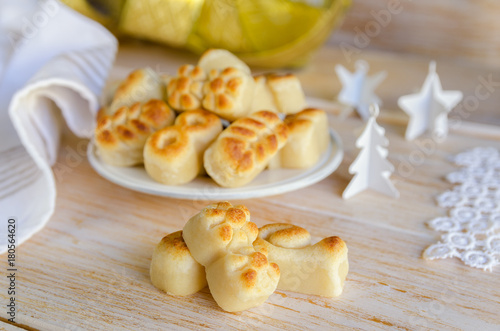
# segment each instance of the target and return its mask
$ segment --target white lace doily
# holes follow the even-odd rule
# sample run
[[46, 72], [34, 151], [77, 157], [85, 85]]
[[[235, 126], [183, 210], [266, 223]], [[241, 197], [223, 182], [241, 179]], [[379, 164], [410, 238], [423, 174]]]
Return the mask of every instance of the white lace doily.
[[440, 241], [428, 247], [423, 253], [423, 257], [430, 260], [457, 257], [461, 259], [466, 265], [491, 271], [494, 266], [500, 263], [500, 152], [494, 148], [478, 147], [452, 157], [452, 162], [461, 167], [458, 171], [449, 174], [445, 177], [449, 182], [456, 185], [453, 189], [445, 192], [437, 197], [437, 201], [440, 206], [449, 209], [449, 216], [432, 219], [427, 223], [430, 228], [443, 233]]

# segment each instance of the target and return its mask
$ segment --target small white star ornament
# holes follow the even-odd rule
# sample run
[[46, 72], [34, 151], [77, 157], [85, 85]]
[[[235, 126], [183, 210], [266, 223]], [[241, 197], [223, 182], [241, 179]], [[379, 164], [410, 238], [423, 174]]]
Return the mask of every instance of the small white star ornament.
[[[335, 70], [340, 81], [343, 87], [338, 96], [338, 100], [343, 104], [349, 107], [344, 111], [350, 113], [354, 107], [363, 120], [366, 121], [370, 118], [369, 106], [374, 103], [379, 104], [382, 102], [374, 92], [375, 88], [386, 78], [386, 71], [380, 72], [372, 76], [367, 76], [369, 66], [366, 61], [358, 60], [355, 64], [356, 71], [353, 73], [349, 72], [345, 67], [339, 64], [335, 66]], [[342, 114], [345, 116], [348, 114]]]
[[409, 122], [405, 134], [405, 140], [413, 140], [429, 130], [434, 135], [441, 138], [447, 137], [448, 131], [448, 113], [462, 100], [463, 96], [462, 92], [458, 91], [443, 91], [439, 77], [436, 71], [436, 64], [433, 60], [429, 66], [429, 72], [423, 85], [419, 93], [403, 96], [398, 99], [398, 104], [401, 109], [410, 116]]
[[388, 152], [386, 148], [389, 142], [385, 135], [385, 129], [381, 127], [377, 124], [376, 119], [379, 113], [379, 108], [376, 104], [370, 107], [370, 117], [363, 131], [356, 142], [356, 147], [362, 149], [349, 168], [349, 173], [355, 175], [347, 186], [342, 195], [343, 199], [348, 199], [357, 194], [367, 189], [371, 189], [389, 196], [395, 198], [399, 197], [399, 193], [392, 183], [389, 178], [394, 170], [393, 165], [387, 160]]

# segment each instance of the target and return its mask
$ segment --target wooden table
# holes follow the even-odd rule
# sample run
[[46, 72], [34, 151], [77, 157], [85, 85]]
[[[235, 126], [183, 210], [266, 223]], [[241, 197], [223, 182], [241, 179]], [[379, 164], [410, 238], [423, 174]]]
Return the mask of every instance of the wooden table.
[[[422, 250], [438, 240], [439, 234], [426, 227], [425, 221], [447, 212], [435, 204], [435, 196], [451, 187], [442, 177], [455, 168], [446, 160], [448, 156], [475, 146], [493, 146], [500, 149], [500, 129], [478, 122], [500, 124], [500, 116], [495, 113], [500, 92], [496, 92], [468, 117], [477, 123], [461, 121], [443, 143], [433, 145], [429, 153], [421, 148], [425, 138], [410, 143], [402, 139], [407, 117], [394, 106], [397, 97], [421, 85], [426, 74], [428, 59], [367, 52], [362, 54], [372, 65], [374, 72], [382, 68], [389, 69], [389, 79], [377, 90], [386, 104], [379, 121], [386, 129], [390, 141], [389, 159], [397, 168], [391, 178], [402, 195], [398, 200], [369, 192], [363, 193], [347, 201], [342, 200], [341, 193], [351, 178], [347, 169], [359, 151], [354, 146], [354, 129], [362, 126], [361, 120], [353, 115], [342, 121], [337, 118], [335, 109], [329, 109], [331, 126], [344, 139], [345, 157], [337, 171], [319, 183], [294, 192], [265, 198], [230, 202], [246, 204], [257, 226], [276, 221], [293, 223], [308, 229], [316, 241], [328, 235], [339, 235], [348, 244], [350, 268], [343, 295], [334, 299], [277, 290], [261, 307], [238, 313], [227, 313], [218, 308], [207, 289], [188, 297], [171, 297], [153, 287], [149, 279], [149, 266], [153, 248], [164, 235], [182, 228], [187, 219], [206, 205], [206, 201], [178, 200], [147, 195], [128, 190], [108, 182], [93, 171], [85, 157], [85, 143], [69, 135], [64, 140], [58, 162], [69, 167], [69, 171], [57, 179], [58, 194], [56, 211], [46, 227], [18, 249], [18, 322], [23, 327], [44, 330], [99, 330], [237, 329], [262, 330], [391, 329], [459, 329], [492, 330], [500, 328], [500, 267], [490, 272], [469, 268], [456, 259], [426, 261], [421, 258]], [[121, 78], [133, 68], [149, 65], [157, 70], [172, 72], [179, 64], [196, 62], [195, 56], [150, 45], [132, 44], [121, 48], [111, 79]], [[332, 99], [340, 89], [332, 67], [338, 62], [345, 62], [337, 49], [325, 47], [318, 52], [308, 67], [298, 72], [308, 95]], [[466, 95], [474, 89], [476, 76], [490, 73], [488, 68], [461, 65], [438, 59], [438, 72], [443, 73], [443, 85], [446, 89], [463, 88]], [[413, 165], [411, 174], [401, 171], [400, 165], [407, 162]], [[425, 156], [417, 164], [409, 159], [416, 152]], [[1, 255], [0, 268], [6, 270], [6, 255]], [[0, 288], [6, 289], [7, 277], [0, 277]], [[1, 303], [6, 303], [6, 290], [0, 292]], [[5, 308], [1, 309], [0, 320], [6, 322]], [[76, 151], [80, 157], [70, 159], [69, 152]], [[0, 329], [10, 327], [2, 322]]]

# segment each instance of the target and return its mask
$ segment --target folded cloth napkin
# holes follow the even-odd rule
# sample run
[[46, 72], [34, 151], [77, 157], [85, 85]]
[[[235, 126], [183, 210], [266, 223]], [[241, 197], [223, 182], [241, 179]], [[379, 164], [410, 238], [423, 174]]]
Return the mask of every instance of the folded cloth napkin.
[[0, 212], [0, 254], [7, 250], [8, 220], [13, 217], [16, 221], [15, 236], [16, 245], [20, 245], [43, 227], [53, 213], [56, 197], [54, 176], [51, 167], [56, 161], [61, 131], [61, 120], [65, 121], [70, 129], [79, 137], [89, 137], [92, 131], [95, 115], [98, 109], [98, 97], [113, 63], [117, 48], [117, 41], [108, 31], [97, 23], [75, 12], [56, 0], [0, 0]]

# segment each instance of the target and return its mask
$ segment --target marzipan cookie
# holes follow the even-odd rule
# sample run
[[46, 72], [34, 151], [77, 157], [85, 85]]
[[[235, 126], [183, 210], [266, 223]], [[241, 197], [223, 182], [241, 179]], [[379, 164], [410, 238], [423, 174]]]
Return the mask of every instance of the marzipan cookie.
[[262, 304], [275, 290], [279, 280], [279, 267], [275, 264], [268, 261], [265, 254], [256, 251], [252, 246], [258, 232], [257, 226], [250, 221], [250, 214], [246, 206], [233, 206], [228, 202], [220, 202], [208, 206], [188, 221], [183, 230], [183, 237], [195, 260], [205, 266], [208, 284], [214, 299], [222, 309], [232, 312], [248, 309]]
[[267, 77], [267, 83], [274, 96], [274, 98], [278, 111], [285, 114], [294, 114], [300, 111], [306, 107], [306, 99], [299, 80], [295, 75], [291, 74], [280, 75], [272, 74]]
[[230, 52], [224, 49], [209, 49], [202, 54], [198, 62], [198, 66], [207, 72], [209, 72], [214, 69], [221, 70], [226, 68], [231, 67], [237, 68], [248, 74], [251, 74], [251, 71], [247, 64], [241, 60], [236, 56]]
[[147, 173], [156, 181], [169, 185], [177, 185], [186, 183], [192, 180], [199, 174], [203, 172], [203, 154], [206, 149], [219, 134], [222, 130], [222, 125], [220, 119], [215, 115], [205, 110], [198, 109], [181, 113], [177, 118], [174, 126], [167, 127], [155, 133], [149, 137], [144, 148], [144, 163]]
[[150, 277], [153, 285], [158, 288], [172, 295], [186, 296], [197, 292], [207, 285], [205, 271], [204, 267], [194, 260], [189, 250], [182, 237], [182, 231], [178, 231], [165, 236], [159, 243], [154, 250], [150, 267]]
[[341, 295], [348, 269], [347, 248], [344, 242], [338, 237], [326, 238], [311, 246], [311, 237], [307, 230], [290, 224], [269, 224], [258, 230], [256, 225], [250, 221], [250, 214], [246, 206], [234, 206], [228, 202], [224, 201], [208, 205], [188, 221], [183, 230], [168, 235], [156, 246], [151, 263], [150, 272], [152, 284], [172, 295], [189, 295], [208, 285], [214, 299], [221, 308], [230, 312], [242, 311], [262, 304], [277, 288], [292, 291], [329, 297]]
[[208, 79], [203, 88], [204, 98], [202, 104], [203, 108], [211, 111], [226, 120], [233, 121], [248, 115], [251, 109], [254, 92], [254, 79], [250, 74], [236, 67], [229, 67], [220, 70], [216, 69], [209, 70]]
[[181, 111], [187, 111], [201, 108], [201, 105], [203, 97], [203, 87], [206, 80], [207, 76], [204, 70], [198, 66], [184, 65], [178, 69], [178, 75], [170, 79], [167, 85], [166, 94], [167, 92], [167, 100], [170, 106], [176, 110]]
[[259, 111], [245, 118], [240, 119], [234, 122], [219, 135], [217, 139], [206, 151], [204, 157], [204, 163], [206, 171], [215, 182], [221, 186], [226, 187], [237, 187], [245, 185], [254, 179], [267, 165], [273, 156], [285, 145], [288, 135], [288, 129], [275, 113], [267, 111]]
[[273, 159], [270, 164], [269, 168], [309, 168], [316, 164], [320, 158], [327, 149], [330, 143], [330, 138], [327, 114], [322, 110], [309, 108], [302, 111], [296, 114], [287, 116], [284, 121], [288, 128], [289, 134], [287, 142], [277, 155]]
[[99, 157], [107, 164], [118, 166], [131, 166], [143, 163], [143, 151], [144, 145], [147, 139], [153, 132], [166, 126], [170, 125], [174, 122], [175, 114], [167, 105], [164, 101], [153, 99], [143, 104], [137, 103], [129, 107], [121, 107], [112, 115], [103, 115], [99, 120], [95, 130], [95, 143]]
[[205, 266], [209, 265], [229, 252], [235, 251], [243, 247], [251, 246], [258, 234], [258, 227], [252, 222], [250, 222], [250, 213], [246, 207], [242, 205], [233, 207], [229, 202], [219, 202], [207, 206], [199, 213], [191, 218], [186, 224], [183, 229], [183, 237], [191, 252], [196, 261]]
[[341, 295], [348, 270], [347, 246], [344, 241], [338, 237], [328, 237], [313, 245], [310, 244], [310, 235], [305, 229], [289, 224], [276, 223], [263, 226], [259, 231], [259, 235], [253, 245], [256, 250], [268, 256], [269, 261], [277, 263], [281, 272], [280, 280], [278, 285], [279, 289], [328, 297], [335, 297]]
[[164, 85], [161, 78], [155, 71], [150, 68], [143, 68], [131, 72], [127, 78], [120, 84], [115, 93], [110, 105], [106, 110], [106, 114], [111, 115], [115, 113], [119, 108], [124, 106], [129, 107], [138, 102], [144, 103], [152, 99], [164, 100]]
[[278, 284], [280, 276], [279, 266], [274, 263], [270, 263], [264, 254], [257, 252], [251, 247], [246, 247], [235, 252], [231, 252], [209, 265], [206, 269], [207, 280], [212, 296], [219, 306], [226, 311], [231, 312], [243, 311], [260, 305], [265, 302], [270, 295], [274, 292]]
[[250, 113], [253, 113], [262, 110], [267, 110], [278, 114], [278, 109], [272, 92], [267, 83], [267, 79], [265, 75], [258, 75], [254, 77], [255, 86], [254, 90], [254, 94], [251, 108]]
[[[260, 75], [254, 77], [254, 89], [250, 111], [246, 114], [241, 113], [236, 116], [240, 118], [257, 111], [266, 110], [288, 114], [295, 113], [305, 108], [305, 96], [298, 78], [294, 74], [280, 75], [272, 74], [268, 76]], [[251, 74], [250, 68], [241, 60], [233, 54], [226, 50], [222, 49], [209, 49], [199, 59], [198, 66], [208, 72], [214, 69], [220, 71], [230, 67], [236, 68], [249, 75]], [[221, 102], [225, 102], [222, 98]]]

